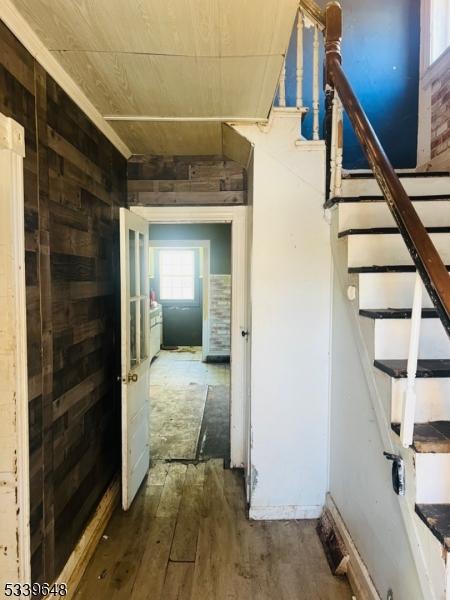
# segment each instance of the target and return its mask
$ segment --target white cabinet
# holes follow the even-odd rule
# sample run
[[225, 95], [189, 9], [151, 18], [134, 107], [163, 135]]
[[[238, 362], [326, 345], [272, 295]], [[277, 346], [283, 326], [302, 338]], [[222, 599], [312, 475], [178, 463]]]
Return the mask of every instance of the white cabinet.
[[150, 325], [150, 361], [159, 353], [161, 347], [162, 341], [162, 323], [163, 319], [162, 314], [162, 308], [160, 304], [158, 306], [150, 310], [150, 317], [149, 321]]

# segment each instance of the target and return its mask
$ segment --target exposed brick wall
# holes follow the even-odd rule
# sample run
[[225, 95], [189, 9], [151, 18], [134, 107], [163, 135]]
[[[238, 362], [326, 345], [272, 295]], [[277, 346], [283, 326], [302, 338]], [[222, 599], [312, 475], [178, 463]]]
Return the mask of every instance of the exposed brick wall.
[[209, 303], [210, 307], [210, 313], [209, 318], [210, 322], [209, 351], [210, 355], [221, 355], [228, 356], [230, 353], [230, 346], [231, 334], [230, 330], [231, 314], [231, 275], [210, 275], [209, 293], [210, 297]]
[[450, 69], [447, 69], [443, 76], [432, 83], [431, 118], [431, 158], [435, 159], [442, 156], [450, 147]]

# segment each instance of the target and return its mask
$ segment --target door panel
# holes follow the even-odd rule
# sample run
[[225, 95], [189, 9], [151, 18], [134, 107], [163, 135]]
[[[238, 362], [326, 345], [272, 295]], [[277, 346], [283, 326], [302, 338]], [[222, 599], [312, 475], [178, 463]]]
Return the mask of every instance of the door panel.
[[120, 267], [121, 289], [121, 337], [122, 419], [122, 505], [125, 511], [129, 508], [149, 467], [149, 307], [148, 252], [148, 222], [121, 207], [120, 212]]

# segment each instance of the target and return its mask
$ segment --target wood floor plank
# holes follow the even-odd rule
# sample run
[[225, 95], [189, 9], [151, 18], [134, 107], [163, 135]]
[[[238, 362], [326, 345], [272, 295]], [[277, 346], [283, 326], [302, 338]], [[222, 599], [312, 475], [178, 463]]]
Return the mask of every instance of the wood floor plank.
[[201, 505], [203, 497], [203, 485], [193, 485], [185, 481], [173, 542], [170, 557], [171, 561], [188, 561], [195, 562], [200, 517], [201, 515]]
[[[334, 577], [329, 568], [315, 529], [316, 521], [248, 521], [242, 473], [223, 469], [223, 460], [211, 460], [203, 466], [174, 463], [156, 464], [128, 513], [116, 511], [90, 564], [76, 595], [76, 600], [230, 600], [351, 600], [352, 594], [347, 580]], [[154, 480], [165, 485], [154, 485]]]
[[175, 517], [177, 516], [182, 494], [187, 467], [185, 464], [175, 463], [170, 463], [163, 490], [156, 515], [158, 517]]
[[206, 462], [195, 464], [187, 464], [186, 481], [193, 485], [203, 485], [205, 478], [205, 470]]
[[143, 485], [129, 511], [125, 512], [118, 506], [93, 557], [83, 577], [82, 582], [77, 592], [76, 599], [95, 597], [100, 600], [109, 599], [113, 596], [127, 598], [126, 594], [127, 586], [133, 583], [138, 565], [132, 559], [142, 550], [151, 518], [156, 512], [162, 492], [162, 486]]
[[149, 484], [156, 485], [164, 485], [170, 465], [171, 464], [164, 461], [155, 461], [151, 468], [149, 472], [148, 478], [149, 480]]
[[145, 547], [137, 572], [131, 592], [126, 598], [136, 600], [165, 600], [162, 595], [173, 537], [176, 522], [176, 518], [172, 517], [157, 517], [152, 519], [146, 540]]
[[194, 563], [190, 562], [169, 562], [166, 574], [162, 595], [162, 600], [191, 600], [192, 585], [194, 570]]

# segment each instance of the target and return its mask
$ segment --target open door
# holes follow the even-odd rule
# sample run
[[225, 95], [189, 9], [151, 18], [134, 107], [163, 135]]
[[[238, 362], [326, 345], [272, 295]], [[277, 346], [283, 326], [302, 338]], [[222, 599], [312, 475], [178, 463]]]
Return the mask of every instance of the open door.
[[149, 467], [149, 335], [149, 284], [148, 261], [148, 223], [128, 210], [121, 207], [120, 212], [120, 269], [121, 291], [121, 366], [122, 388], [122, 504], [124, 511], [129, 508]]

